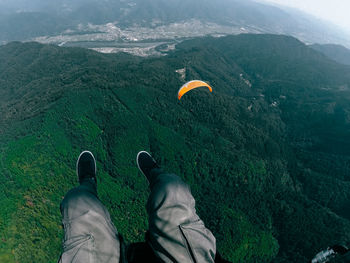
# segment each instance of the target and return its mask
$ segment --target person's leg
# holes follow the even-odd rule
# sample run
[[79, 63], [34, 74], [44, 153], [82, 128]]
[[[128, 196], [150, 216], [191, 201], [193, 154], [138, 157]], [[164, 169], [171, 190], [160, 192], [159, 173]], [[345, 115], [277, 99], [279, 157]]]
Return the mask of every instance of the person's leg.
[[214, 262], [216, 251], [216, 241], [214, 236], [205, 226], [203, 222], [196, 213], [195, 202], [188, 185], [182, 181], [179, 177], [174, 174], [166, 173], [155, 164], [150, 171], [144, 170], [143, 172], [140, 163], [139, 168], [146, 176], [149, 181], [151, 192], [147, 204], [147, 211], [149, 219], [149, 232], [147, 241], [152, 248], [155, 254], [165, 262], [200, 263]]
[[79, 176], [80, 185], [67, 193], [60, 205], [64, 230], [63, 252], [61, 256], [60, 262], [80, 262], [84, 263], [95, 262], [119, 262], [120, 256], [120, 242], [116, 228], [111, 221], [109, 213], [97, 196], [96, 181], [95, 177], [86, 177]]

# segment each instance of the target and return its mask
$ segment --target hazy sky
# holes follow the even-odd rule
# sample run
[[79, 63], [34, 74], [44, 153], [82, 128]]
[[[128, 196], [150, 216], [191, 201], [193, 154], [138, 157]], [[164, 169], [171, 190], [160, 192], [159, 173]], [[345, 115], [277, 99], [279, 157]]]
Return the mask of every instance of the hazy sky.
[[276, 3], [280, 5], [284, 5], [294, 7], [318, 17], [328, 20], [334, 23], [341, 26], [349, 32], [350, 32], [350, 0], [264, 0], [267, 2], [271, 2]]

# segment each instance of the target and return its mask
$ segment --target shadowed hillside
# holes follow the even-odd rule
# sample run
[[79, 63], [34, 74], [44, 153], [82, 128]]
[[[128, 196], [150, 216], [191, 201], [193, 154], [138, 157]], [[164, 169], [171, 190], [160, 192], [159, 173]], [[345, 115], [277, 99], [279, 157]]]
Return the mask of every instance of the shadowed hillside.
[[[164, 57], [143, 59], [124, 54], [105, 55], [82, 49], [47, 46], [34, 43], [11, 43], [0, 48], [0, 169], [1, 173], [0, 194], [0, 262], [56, 262], [59, 255], [63, 231], [60, 225], [59, 204], [66, 192], [76, 184], [75, 161], [81, 150], [90, 149], [97, 158], [99, 196], [108, 208], [118, 230], [128, 242], [143, 240], [147, 225], [147, 217], [144, 207], [148, 194], [147, 183], [136, 167], [135, 158], [139, 150], [149, 150], [166, 169], [177, 174], [190, 184], [198, 206], [198, 213], [217, 238], [218, 248], [225, 257], [235, 262], [306, 262], [318, 251], [330, 245], [349, 241], [350, 217], [347, 209], [350, 201], [349, 155], [350, 69], [332, 61], [293, 38], [273, 35], [242, 35], [233, 37], [196, 39], [178, 44], [177, 50]], [[185, 80], [202, 79], [211, 84], [214, 90], [212, 94], [200, 89], [192, 91], [177, 101], [177, 90], [184, 82], [177, 69], [185, 69]]]
[[320, 44], [311, 45], [312, 48], [322, 53], [331, 59], [335, 60], [339, 63], [346, 65], [350, 65], [350, 50], [341, 45], [327, 44], [322, 45]]

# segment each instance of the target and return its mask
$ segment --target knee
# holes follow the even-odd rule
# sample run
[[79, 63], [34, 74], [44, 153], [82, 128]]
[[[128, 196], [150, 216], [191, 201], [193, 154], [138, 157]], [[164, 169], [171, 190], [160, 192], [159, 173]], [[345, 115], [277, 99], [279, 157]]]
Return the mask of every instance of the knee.
[[151, 188], [151, 192], [161, 192], [165, 195], [169, 197], [175, 196], [179, 194], [189, 193], [190, 191], [189, 187], [181, 178], [174, 174], [162, 174], [157, 177], [153, 186], [153, 188]]
[[165, 174], [158, 177], [154, 183], [151, 189], [151, 193], [148, 201], [147, 208], [149, 212], [174, 206], [183, 207], [193, 208], [195, 205], [195, 201], [191, 193], [189, 186], [179, 177], [174, 174]]
[[70, 218], [78, 216], [85, 213], [90, 210], [102, 210], [100, 209], [99, 208], [99, 201], [96, 196], [95, 196], [90, 192], [80, 188], [81, 187], [76, 187], [68, 192], [65, 196], [60, 205], [60, 207], [61, 213], [64, 218]]

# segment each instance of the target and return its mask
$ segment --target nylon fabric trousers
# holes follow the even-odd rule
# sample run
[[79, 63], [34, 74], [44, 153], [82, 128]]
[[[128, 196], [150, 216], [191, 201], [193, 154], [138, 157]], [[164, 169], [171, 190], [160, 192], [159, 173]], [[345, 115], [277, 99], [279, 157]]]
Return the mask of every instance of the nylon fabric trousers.
[[[194, 199], [187, 184], [174, 174], [165, 173], [160, 169], [152, 169], [150, 186], [151, 192], [146, 206], [149, 220], [149, 231], [146, 242], [151, 246], [156, 256], [166, 263], [174, 262], [185, 263], [214, 263], [216, 251], [216, 241], [214, 236], [205, 226], [203, 222], [196, 213]], [[63, 252], [59, 263], [78, 262], [94, 263], [99, 262], [120, 262], [120, 241], [118, 237], [118, 233], [111, 220], [108, 211], [97, 197], [96, 186], [90, 182], [86, 183], [68, 192], [61, 204], [61, 211], [63, 219], [64, 233]]]
[[196, 213], [195, 202], [188, 185], [182, 181], [179, 177], [174, 174], [165, 173], [160, 169], [152, 169], [151, 174], [152, 181], [150, 182], [151, 193], [147, 203], [147, 211], [149, 218], [149, 238], [148, 242], [157, 256], [167, 263], [173, 262], [188, 263], [212, 263], [215, 261], [216, 247], [216, 241], [214, 236], [205, 226], [203, 222]]
[[118, 263], [120, 256], [120, 242], [117, 231], [111, 220], [109, 212], [97, 197], [96, 184], [91, 181], [84, 181], [81, 185], [69, 191], [61, 203], [60, 209], [63, 218], [62, 222], [64, 229], [63, 251], [59, 263], [93, 263], [97, 262]]

